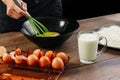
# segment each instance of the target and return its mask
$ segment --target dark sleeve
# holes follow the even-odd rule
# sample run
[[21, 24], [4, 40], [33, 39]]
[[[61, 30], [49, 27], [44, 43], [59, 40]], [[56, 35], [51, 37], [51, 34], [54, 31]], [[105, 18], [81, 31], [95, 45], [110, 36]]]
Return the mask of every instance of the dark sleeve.
[[0, 0], [0, 33], [8, 32], [13, 31], [17, 31], [21, 29], [21, 22], [22, 21], [18, 20], [13, 19], [6, 15], [6, 5]]
[[28, 10], [32, 16], [38, 17], [39, 16], [62, 16], [62, 4], [61, 0], [37, 0], [38, 1], [38, 3], [34, 2], [37, 1], [35, 0], [30, 1], [32, 0], [26, 0], [28, 4]]

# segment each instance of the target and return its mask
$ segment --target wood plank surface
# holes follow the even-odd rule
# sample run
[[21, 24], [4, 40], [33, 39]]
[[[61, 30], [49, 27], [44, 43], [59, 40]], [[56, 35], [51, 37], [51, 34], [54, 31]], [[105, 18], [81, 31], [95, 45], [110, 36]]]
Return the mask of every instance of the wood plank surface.
[[[120, 78], [120, 50], [119, 50], [108, 48], [107, 49], [96, 61], [96, 63], [88, 65], [87, 65], [80, 63], [79, 58], [78, 52], [77, 37], [78, 32], [82, 31], [93, 30], [108, 24], [120, 24], [120, 15], [119, 13], [117, 14], [108, 15], [92, 18], [88, 19], [78, 20], [78, 22], [80, 25], [79, 29], [75, 31], [75, 33], [64, 43], [61, 46], [54, 49], [52, 50], [59, 51], [63, 51], [68, 55], [70, 56], [70, 60], [68, 64], [66, 65], [65, 70], [61, 76], [60, 76], [59, 80], [119, 80]], [[29, 40], [20, 32], [10, 32], [8, 33], [0, 34], [0, 45], [4, 46], [9, 50], [16, 49], [14, 48], [19, 47], [23, 50], [25, 50], [29, 48], [34, 49], [39, 48], [41, 48]], [[32, 77], [39, 77], [40, 73], [38, 72], [30, 71], [18, 70], [14, 70], [13, 68], [12, 72], [21, 73], [24, 75], [28, 74], [26, 73], [33, 74]]]

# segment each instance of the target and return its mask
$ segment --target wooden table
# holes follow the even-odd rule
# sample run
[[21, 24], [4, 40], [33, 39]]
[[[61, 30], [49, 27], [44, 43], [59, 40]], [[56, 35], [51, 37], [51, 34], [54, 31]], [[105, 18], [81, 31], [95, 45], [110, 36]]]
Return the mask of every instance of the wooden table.
[[[70, 61], [68, 65], [66, 66], [65, 70], [60, 77], [59, 80], [120, 80], [120, 50], [110, 49], [112, 48], [107, 48], [107, 50], [97, 59], [96, 63], [88, 65], [83, 65], [85, 64], [80, 63], [78, 55], [77, 37], [77, 33], [80, 31], [94, 30], [95, 29], [107, 24], [119, 24], [120, 22], [120, 14], [118, 13], [116, 14], [114, 14], [97, 17], [87, 19], [79, 20], [77, 21], [80, 23], [80, 27], [79, 28], [64, 44], [58, 48], [57, 48], [53, 50], [59, 51], [63, 51], [69, 55], [70, 57]], [[6, 47], [9, 50], [16, 49], [14, 48], [19, 47], [23, 50], [27, 50], [26, 49], [30, 48], [34, 49], [39, 48], [39, 47], [27, 39], [22, 33], [18, 32], [10, 32], [8, 33], [0, 34], [0, 45], [2, 45]], [[27, 71], [19, 70], [15, 72], [20, 73], [27, 74], [32, 74], [33, 77], [39, 77], [39, 74], [41, 74], [37, 72]]]

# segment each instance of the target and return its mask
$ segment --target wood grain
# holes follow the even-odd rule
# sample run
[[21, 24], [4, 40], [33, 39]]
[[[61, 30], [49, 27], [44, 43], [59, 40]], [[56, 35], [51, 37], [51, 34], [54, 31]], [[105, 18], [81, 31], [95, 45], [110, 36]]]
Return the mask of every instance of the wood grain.
[[[118, 18], [120, 18], [115, 15], [120, 16], [119, 12], [118, 14], [114, 14], [97, 17], [87, 19], [79, 20], [78, 21], [78, 22], [80, 25], [79, 29], [64, 43], [61, 46], [54, 49], [56, 51], [63, 51], [68, 55], [70, 56], [70, 60], [69, 64], [66, 65], [64, 73], [60, 76], [59, 80], [119, 80], [120, 78], [120, 50], [110, 49], [112, 48], [107, 48], [107, 49], [96, 61], [96, 63], [88, 65], [87, 65], [80, 63], [79, 58], [78, 52], [77, 37], [78, 32], [82, 31], [93, 30], [103, 26], [107, 24], [119, 24], [120, 22]], [[34, 49], [39, 48], [41, 48], [37, 46], [37, 45], [27, 39], [22, 33], [18, 32], [8, 32], [10, 33], [0, 34], [0, 45], [2, 45], [6, 47], [9, 50], [16, 49], [14, 48], [19, 47], [24, 50], [30, 48]], [[22, 73], [24, 75], [32, 74], [33, 77], [39, 77], [40, 73], [39, 72], [29, 71], [21, 70], [17, 70], [13, 69], [11, 72], [11, 73], [15, 72], [16, 73]], [[115, 17], [117, 18], [114, 18]]]

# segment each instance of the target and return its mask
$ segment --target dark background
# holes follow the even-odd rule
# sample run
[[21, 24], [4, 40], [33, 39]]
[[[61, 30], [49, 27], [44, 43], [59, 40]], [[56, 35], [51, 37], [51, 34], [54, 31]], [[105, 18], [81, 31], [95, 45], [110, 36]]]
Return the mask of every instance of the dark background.
[[63, 16], [75, 19], [77, 20], [78, 19], [83, 19], [88, 18], [95, 17], [103, 15], [118, 13], [120, 12], [120, 4], [119, 0], [115, 1], [117, 0], [62, 0], [63, 10]]

